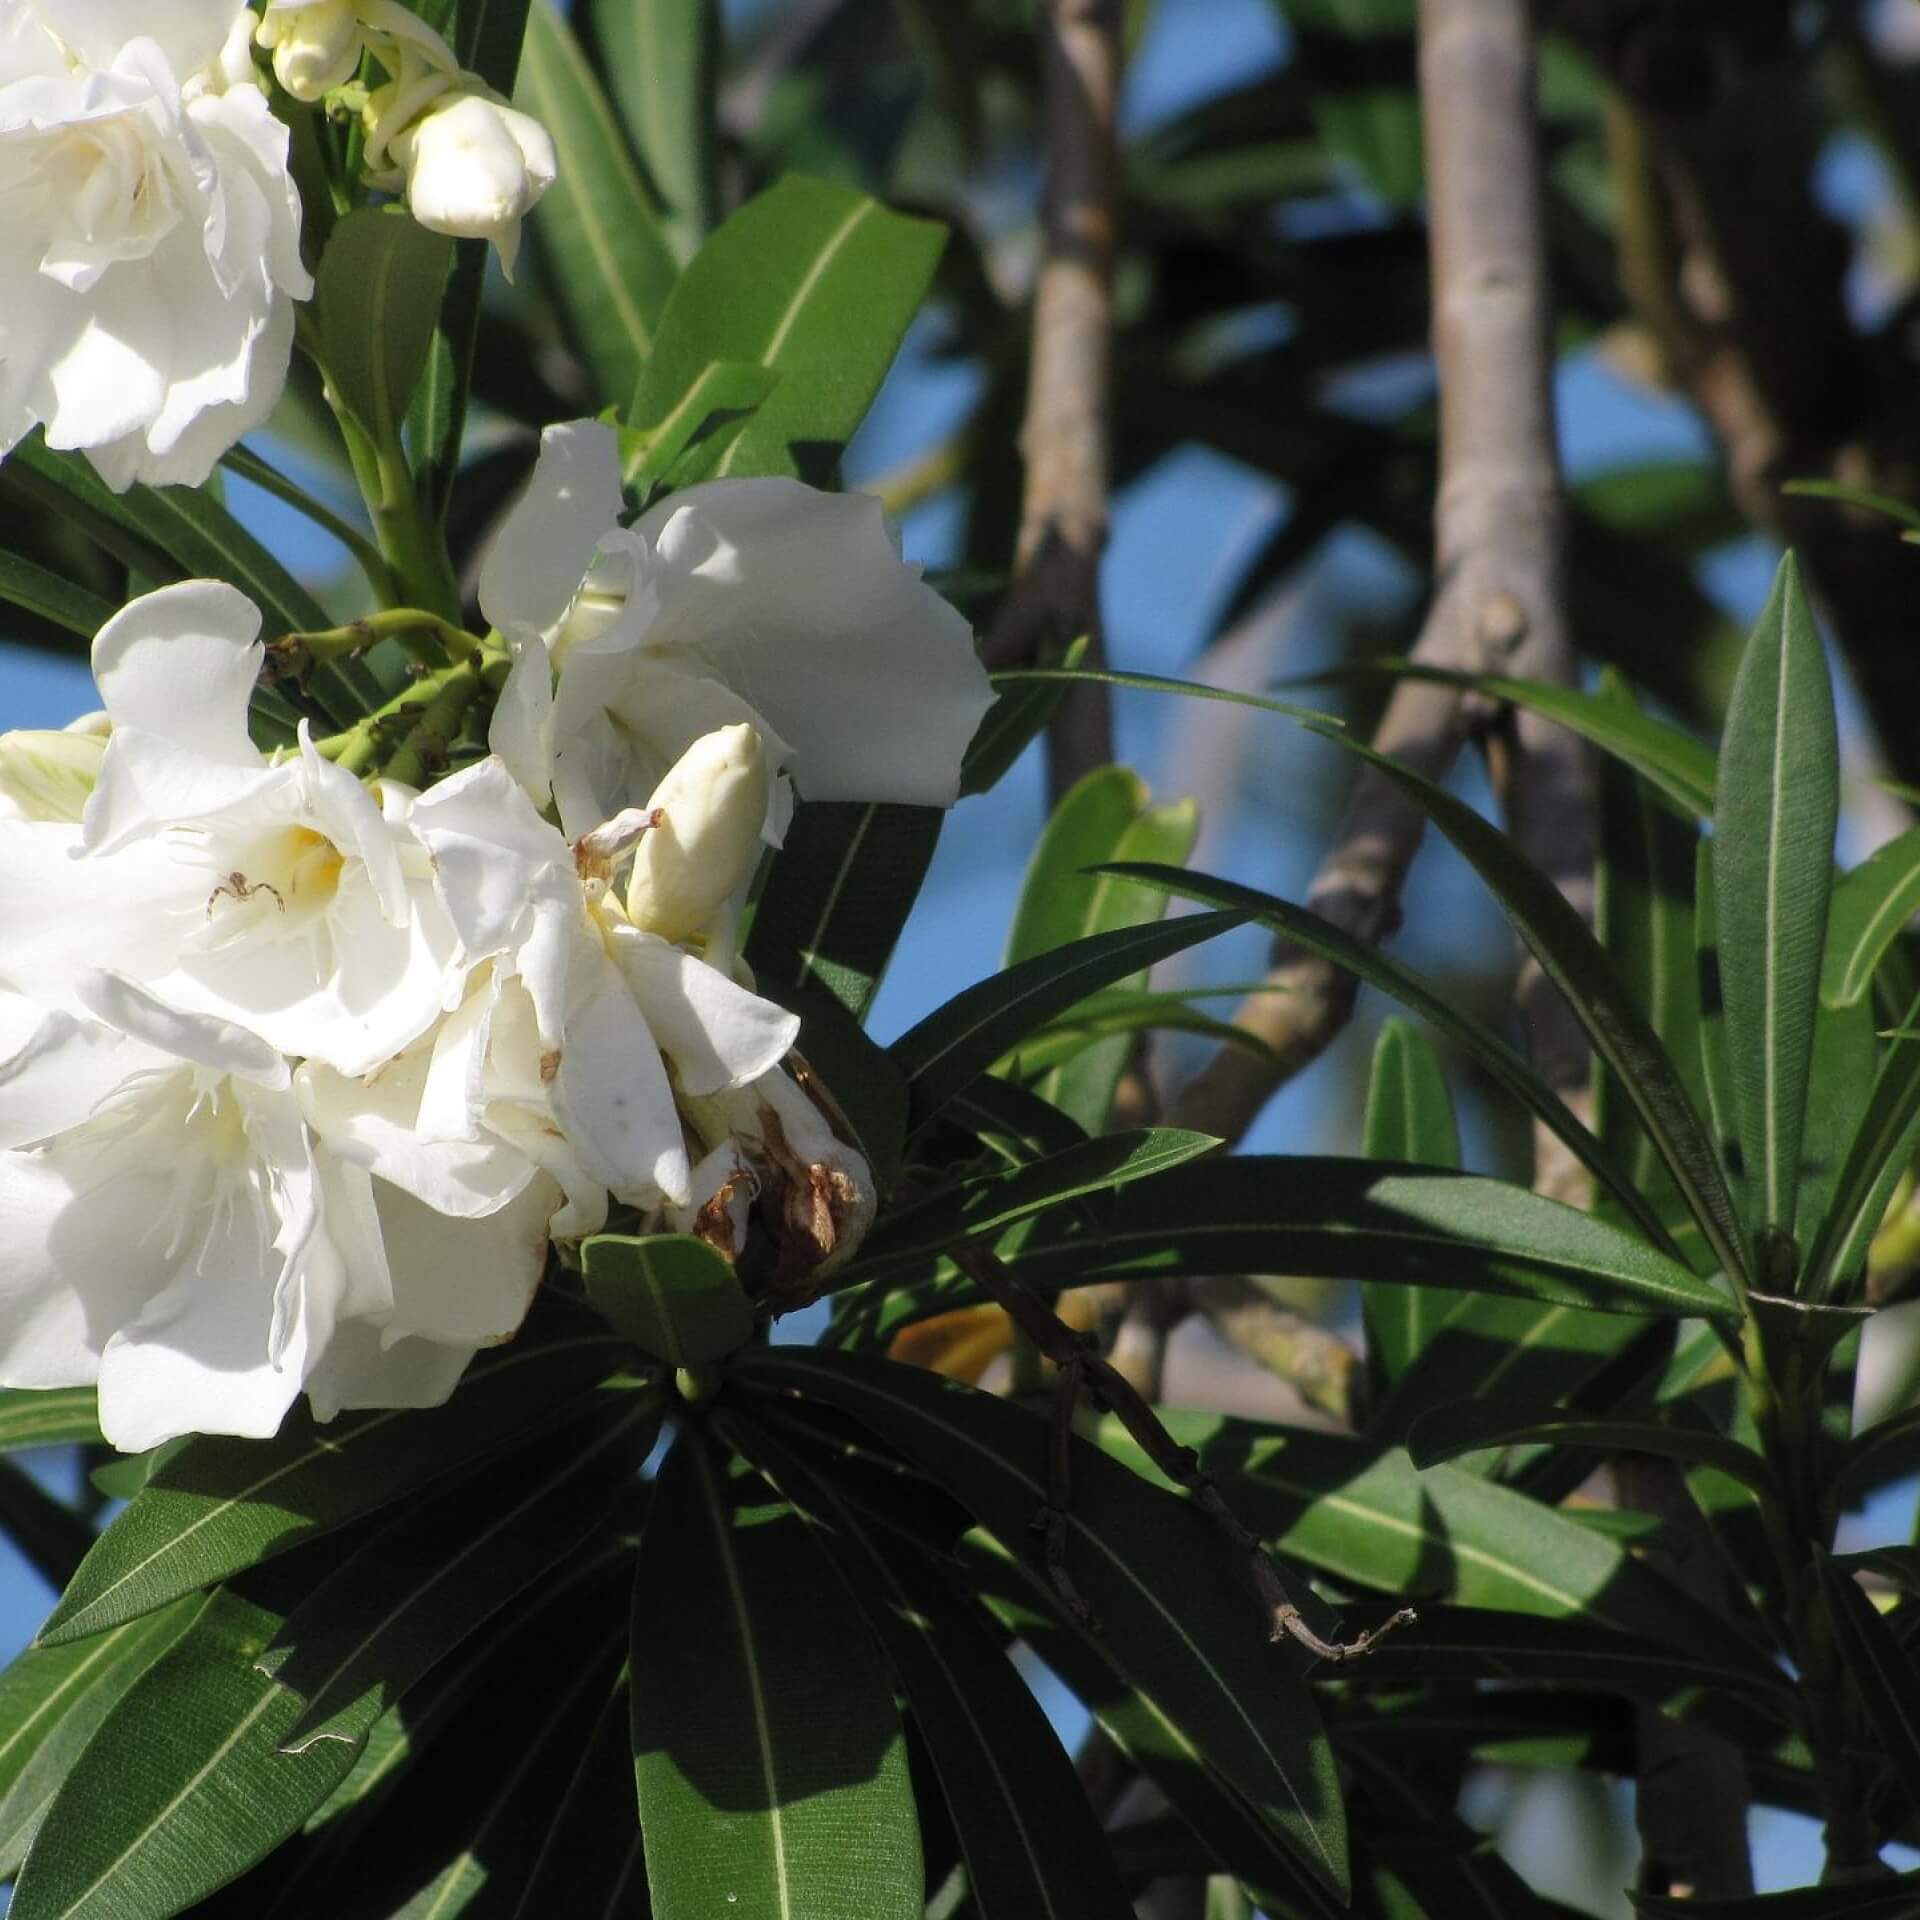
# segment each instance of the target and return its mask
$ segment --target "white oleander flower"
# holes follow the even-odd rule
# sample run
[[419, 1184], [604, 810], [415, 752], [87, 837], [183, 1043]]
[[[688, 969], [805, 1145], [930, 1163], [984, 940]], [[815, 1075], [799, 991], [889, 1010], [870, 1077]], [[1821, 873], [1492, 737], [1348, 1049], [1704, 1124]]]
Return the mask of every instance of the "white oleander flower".
[[112, 729], [79, 825], [0, 821], [0, 883], [11, 905], [0, 931], [0, 979], [50, 1005], [65, 1005], [76, 955], [128, 974], [178, 1007], [233, 1022], [287, 1056], [318, 1059], [348, 1074], [367, 1073], [416, 1039], [462, 996], [466, 975], [482, 956], [463, 952], [428, 854], [406, 824], [416, 796], [392, 782], [375, 791], [321, 757], [305, 737], [290, 758], [270, 759], [250, 742], [246, 710], [262, 657], [257, 609], [232, 587], [199, 580], [140, 597], [101, 629], [93, 645], [94, 672]]
[[283, 388], [293, 335], [293, 305], [313, 292], [299, 253], [300, 200], [288, 172], [288, 134], [251, 78], [252, 15], [239, 0], [0, 0], [0, 410], [0, 453], [41, 424], [55, 449], [83, 449], [109, 485], [203, 483], [220, 455], [267, 416]]
[[[502, 986], [490, 1063], [517, 1095], [504, 1096], [506, 1119], [487, 1096], [484, 1123], [534, 1151], [522, 1128], [538, 1122], [529, 1083], [543, 1086], [573, 1172], [559, 1175], [573, 1192], [584, 1177], [644, 1211], [691, 1200], [692, 1167], [677, 1102], [743, 1087], [770, 1070], [792, 1049], [799, 1021], [739, 985], [729, 974], [632, 919], [615, 881], [646, 827], [641, 818], [609, 824], [572, 847], [539, 813], [499, 760], [493, 757], [421, 797], [412, 810], [412, 828], [429, 850], [466, 951], [493, 956]], [[514, 865], [537, 875], [529, 885], [509, 882]], [[736, 892], [743, 876], [729, 872], [723, 898]]]
[[880, 504], [869, 496], [829, 494], [783, 478], [716, 480], [676, 493], [624, 528], [617, 435], [593, 422], [547, 428], [531, 486], [504, 523], [481, 571], [481, 607], [512, 645], [516, 660], [497, 708], [490, 742], [540, 803], [553, 796], [563, 828], [574, 837], [645, 799], [696, 737], [725, 726], [749, 724], [761, 735], [777, 770], [765, 830], [777, 844], [791, 805], [786, 775], [809, 800], [865, 799], [949, 806], [957, 796], [961, 758], [993, 696], [964, 620], [905, 564]]
[[518, 253], [522, 221], [553, 183], [559, 169], [553, 141], [543, 125], [527, 115], [475, 92], [446, 93], [391, 141], [390, 151], [404, 173], [408, 209], [421, 226], [439, 234], [492, 241], [509, 281]]
[[[270, 1436], [305, 1385], [323, 1419], [344, 1405], [432, 1405], [445, 1398], [477, 1346], [512, 1333], [543, 1268], [552, 1182], [517, 1165], [498, 1178], [485, 1215], [438, 1212], [325, 1141], [289, 1061], [231, 1023], [175, 1009], [120, 974], [83, 968], [75, 982], [78, 1016], [0, 993], [0, 1201], [9, 1229], [0, 1252], [0, 1382], [21, 1388], [98, 1384], [102, 1430], [117, 1447], [137, 1452], [188, 1431]], [[432, 1197], [481, 1169], [443, 1164]], [[326, 1118], [355, 1144], [352, 1111]]]
[[97, 780], [106, 745], [105, 735], [71, 728], [53, 731], [17, 730], [0, 735], [0, 819], [78, 823]]

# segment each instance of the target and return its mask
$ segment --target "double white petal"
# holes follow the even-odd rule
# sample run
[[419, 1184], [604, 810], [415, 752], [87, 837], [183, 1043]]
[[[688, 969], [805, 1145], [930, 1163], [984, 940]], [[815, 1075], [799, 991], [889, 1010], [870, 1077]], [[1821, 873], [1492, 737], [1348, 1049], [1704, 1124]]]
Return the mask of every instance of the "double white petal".
[[[803, 797], [953, 804], [962, 756], [992, 697], [965, 621], [906, 565], [879, 502], [865, 496], [828, 494], [784, 478], [711, 481], [673, 495], [624, 529], [616, 434], [590, 421], [548, 428], [533, 479], [489, 552], [479, 585], [483, 611], [513, 644], [517, 661], [496, 713], [491, 743], [540, 803], [552, 793], [563, 827], [574, 837], [646, 798], [696, 738], [724, 726], [752, 724]], [[777, 789], [766, 827], [777, 841], [790, 800]]]
[[268, 415], [283, 386], [293, 335], [293, 304], [313, 291], [299, 254], [300, 204], [288, 170], [288, 130], [272, 117], [246, 52], [254, 19], [241, 0], [0, 0], [0, 289], [0, 453], [42, 423], [52, 447], [84, 449], [111, 486], [203, 482], [223, 452]]

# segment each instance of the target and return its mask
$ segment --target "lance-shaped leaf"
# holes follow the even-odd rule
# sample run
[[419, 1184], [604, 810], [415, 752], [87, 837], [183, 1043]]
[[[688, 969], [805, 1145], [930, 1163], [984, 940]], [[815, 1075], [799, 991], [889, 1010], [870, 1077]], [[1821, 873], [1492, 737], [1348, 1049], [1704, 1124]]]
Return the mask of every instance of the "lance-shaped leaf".
[[112, 603], [24, 556], [0, 549], [0, 600], [24, 609], [87, 640], [118, 610]]
[[659, 208], [646, 187], [610, 105], [571, 28], [549, 0], [536, 0], [529, 13], [515, 100], [552, 132], [558, 171], [532, 224], [537, 243], [553, 260], [552, 289], [604, 402], [624, 407], [656, 342], [657, 333], [678, 268], [659, 226]]
[[301, 1708], [299, 1699], [256, 1670], [254, 1661], [282, 1624], [284, 1611], [223, 1589], [209, 1596], [190, 1625], [114, 1705], [71, 1770], [49, 1808], [20, 1875], [10, 1912], [25, 1920], [165, 1920], [232, 1880], [293, 1833], [349, 1772], [355, 1747], [328, 1741], [295, 1758], [276, 1749]]
[[1101, 987], [1245, 922], [1242, 912], [1214, 912], [1146, 926], [1127, 927], [1081, 939], [1039, 955], [963, 991], [896, 1040], [888, 1051], [909, 1080], [914, 1120], [924, 1123], [1029, 1033]]
[[1025, 1250], [1016, 1260], [1023, 1277], [1037, 1284], [1218, 1272], [1259, 1272], [1491, 1292], [1625, 1313], [1731, 1318], [1738, 1311], [1724, 1293], [1637, 1238], [1521, 1187], [1474, 1175], [1340, 1158], [1240, 1156], [1195, 1162], [1122, 1191], [1098, 1233]]
[[[1268, 1911], [1313, 1920], [1336, 1920], [1347, 1908], [1276, 1834], [1272, 1824], [1213, 1763], [1205, 1749], [1151, 1697], [1117, 1672], [1099, 1635], [1085, 1635], [1067, 1624], [1048, 1596], [1045, 1578], [1027, 1553], [1009, 1552], [982, 1529], [965, 1537], [958, 1553], [965, 1574], [985, 1605], [1067, 1685], [1125, 1757], [1162, 1792], [1183, 1821], [1211, 1852], [1211, 1864], [1223, 1865], [1260, 1890]], [[1124, 1842], [1121, 1834], [1110, 1836], [1116, 1851]]]
[[717, 463], [714, 477], [788, 474], [822, 485], [830, 481], [843, 446], [864, 417], [925, 294], [947, 236], [939, 224], [898, 215], [851, 187], [791, 174], [738, 210], [709, 239], [675, 283], [633, 396], [631, 424], [648, 430], [669, 415], [712, 360], [738, 361], [774, 370], [781, 379]]
[[976, 1614], [962, 1603], [926, 1556], [868, 1520], [834, 1482], [830, 1456], [808, 1458], [767, 1422], [733, 1420], [726, 1432], [810, 1521], [878, 1637], [927, 1746], [966, 1859], [973, 1900], [984, 1920], [1122, 1920], [1133, 1913], [1078, 1778], [1038, 1703]]
[[96, 1389], [86, 1387], [41, 1390], [15, 1389], [0, 1391], [0, 1450], [69, 1444], [104, 1445], [98, 1426]]
[[1839, 1654], [1877, 1735], [1880, 1752], [1900, 1784], [1911, 1810], [1920, 1810], [1920, 1680], [1911, 1657], [1851, 1573], [1836, 1566], [1828, 1555], [1819, 1555], [1821, 1587]]
[[[992, 789], [1050, 721], [1068, 689], [1063, 682], [1020, 683], [997, 688], [995, 701], [981, 722], [963, 760], [960, 788], [962, 798]], [[1076, 668], [1087, 652], [1087, 637], [1076, 637], [1061, 657], [1063, 667]]]
[[1551, 1408], [1530, 1412], [1522, 1407], [1474, 1401], [1432, 1410], [1413, 1425], [1406, 1444], [1413, 1463], [1421, 1470], [1481, 1449], [1515, 1445], [1542, 1445], [1655, 1454], [1688, 1464], [1712, 1466], [1771, 1498], [1778, 1492], [1762, 1456], [1709, 1428], [1617, 1418], [1590, 1417]]
[[772, 369], [740, 362], [711, 362], [667, 417], [645, 433], [631, 431], [622, 435], [622, 477], [631, 496], [644, 502], [661, 492], [687, 487], [706, 477], [754, 411], [777, 383], [780, 375]]
[[1748, 1223], [1753, 1230], [1791, 1233], [1824, 947], [1838, 803], [1838, 750], [1831, 687], [1821, 642], [1791, 555], [1784, 559], [1735, 681], [1721, 751], [1713, 864], [1734, 1118], [1743, 1156]]
[[[1008, 939], [1006, 959], [1009, 966], [1100, 932], [1160, 920], [1167, 897], [1095, 869], [1106, 863], [1129, 860], [1178, 865], [1190, 854], [1199, 821], [1191, 801], [1154, 808], [1146, 784], [1129, 768], [1106, 765], [1085, 775], [1055, 808], [1030, 858]], [[1103, 1126], [1132, 1042], [1124, 1033], [1097, 1039], [1068, 1060], [1046, 1069], [1033, 1084], [1037, 1093], [1091, 1131]], [[1145, 987], [1144, 969], [1122, 983]], [[1016, 1078], [1032, 1078], [1017, 1063]]]
[[411, 1508], [353, 1555], [296, 1609], [262, 1662], [281, 1684], [302, 1696], [305, 1707], [283, 1746], [296, 1753], [318, 1739], [364, 1742], [374, 1722], [439, 1660], [588, 1539], [631, 1484], [660, 1430], [658, 1395], [638, 1392], [613, 1416], [564, 1428], [545, 1443], [518, 1455], [478, 1486], [463, 1484], [438, 1500]]
[[542, 1920], [561, 1914], [610, 1916], [641, 1912], [645, 1881], [641, 1839], [634, 1799], [627, 1676], [623, 1666], [582, 1750], [513, 1910], [513, 1920]]
[[1897, 1184], [1911, 1162], [1920, 1125], [1920, 1038], [1911, 1037], [1920, 1030], [1919, 999], [1883, 1054], [1864, 1112], [1836, 1176], [1825, 1216], [1802, 1265], [1804, 1294], [1813, 1301], [1827, 1301], [1851, 1291]]
[[[1267, 1644], [1242, 1558], [1189, 1502], [1157, 1492], [1077, 1438], [1072, 1441], [1072, 1500], [1066, 1519], [1066, 1559], [1074, 1582], [1100, 1623], [1100, 1645], [1117, 1667], [1187, 1733], [1324, 1884], [1344, 1894], [1348, 1878], [1345, 1816], [1333, 1759], [1309, 1692], [1289, 1651]], [[958, 1499], [1010, 1552], [1032, 1552], [1032, 1517], [1050, 1499], [1045, 1424], [1000, 1399], [916, 1369], [839, 1353], [791, 1349], [753, 1355], [734, 1376], [759, 1392], [797, 1395], [839, 1408], [885, 1438]]]
[[198, 1597], [188, 1597], [163, 1610], [67, 1647], [28, 1649], [0, 1673], [0, 1875], [14, 1877], [49, 1803], [112, 1706], [183, 1631], [200, 1610]]
[[714, 224], [717, 208], [715, 103], [722, 12], [717, 0], [590, 0], [583, 13], [603, 65], [608, 87], [660, 206], [660, 229], [673, 255], [683, 264], [694, 254]]
[[[1444, 1073], [1434, 1047], [1417, 1028], [1397, 1017], [1384, 1023], [1373, 1056], [1362, 1147], [1369, 1159], [1451, 1168], [1459, 1167], [1458, 1129]], [[1402, 1376], [1456, 1305], [1435, 1291], [1367, 1284], [1362, 1297], [1369, 1360], [1381, 1385]]]
[[61, 1644], [137, 1616], [371, 1511], [551, 1419], [619, 1367], [630, 1350], [611, 1332], [575, 1330], [543, 1341], [530, 1336], [475, 1366], [445, 1408], [348, 1414], [323, 1427], [300, 1404], [271, 1442], [203, 1438], [191, 1441], [164, 1464], [96, 1544], [40, 1633], [39, 1644]]
[[708, 1244], [690, 1235], [667, 1234], [642, 1236], [598, 1235], [583, 1243], [582, 1254], [588, 1297], [613, 1324], [651, 1356], [678, 1370], [705, 1367], [743, 1345], [753, 1333], [756, 1311], [730, 1261]]
[[1896, 938], [1920, 910], [1920, 826], [1896, 836], [1835, 882], [1830, 902], [1828, 938], [1821, 979], [1821, 1000], [1827, 1006], [1853, 1005], [1867, 999], [1877, 969]]
[[1131, 863], [1114, 871], [1184, 898], [1201, 900], [1220, 908], [1236, 908], [1383, 991], [1433, 1024], [1556, 1135], [1658, 1244], [1667, 1236], [1657, 1217], [1646, 1204], [1627, 1168], [1601, 1143], [1523, 1057], [1480, 1022], [1467, 1018], [1447, 994], [1407, 967], [1313, 913], [1272, 896], [1217, 877]]
[[[1272, 1426], [1224, 1415], [1169, 1409], [1161, 1416], [1176, 1440], [1193, 1448], [1243, 1521], [1285, 1557], [1382, 1594], [1418, 1599], [1435, 1597], [1470, 1609], [1582, 1622], [1634, 1637], [1686, 1659], [1704, 1660], [1745, 1688], [1777, 1691], [1787, 1684], [1767, 1650], [1735, 1633], [1721, 1615], [1697, 1603], [1614, 1541], [1522, 1493], [1445, 1465], [1418, 1472], [1402, 1450], [1347, 1436]], [[1140, 1472], [1155, 1470], [1111, 1416], [1100, 1424], [1101, 1444]], [[1369, 1657], [1369, 1673], [1389, 1649], [1385, 1643]]]
[[782, 988], [818, 988], [839, 1001], [858, 1021], [864, 1019], [926, 875], [944, 817], [938, 809], [891, 804], [825, 802], [800, 804], [755, 909], [745, 954], [764, 990], [777, 996]]
[[684, 1432], [661, 1471], [636, 1572], [630, 1672], [634, 1766], [653, 1912], [661, 1920], [704, 1920], [729, 1910], [793, 1920], [837, 1920], [854, 1910], [875, 1920], [920, 1920], [923, 1910], [920, 1848], [903, 1738], [888, 1678], [864, 1629], [850, 1627], [848, 1595], [796, 1513], [750, 1469], [715, 1452], [702, 1434]]
[[1517, 852], [1507, 837], [1470, 806], [1404, 765], [1334, 728], [1316, 728], [1402, 789], [1477, 871], [1549, 979], [1558, 986], [1598, 1054], [1612, 1069], [1725, 1271], [1746, 1277], [1748, 1261], [1741, 1226], [1718, 1159], [1673, 1062], [1586, 924], [1550, 878]]
[[1080, 1198], [1115, 1190], [1134, 1181], [1149, 1178], [1215, 1150], [1222, 1144], [1213, 1136], [1175, 1128], [1145, 1128], [1085, 1141], [1011, 1172], [982, 1176], [890, 1216], [864, 1241], [858, 1258], [831, 1280], [837, 1290], [920, 1271], [955, 1244], [997, 1234], [1017, 1223]]
[[377, 446], [396, 438], [428, 358], [454, 243], [429, 231], [397, 209], [360, 208], [334, 225], [318, 269], [314, 313], [320, 354], [335, 394]]
[[1613, 698], [1530, 680], [1457, 671], [1408, 660], [1374, 660], [1311, 676], [1310, 684], [1341, 684], [1386, 678], [1417, 680], [1450, 686], [1548, 717], [1648, 780], [1685, 812], [1703, 819], [1713, 815], [1717, 772], [1713, 752], [1690, 734]]

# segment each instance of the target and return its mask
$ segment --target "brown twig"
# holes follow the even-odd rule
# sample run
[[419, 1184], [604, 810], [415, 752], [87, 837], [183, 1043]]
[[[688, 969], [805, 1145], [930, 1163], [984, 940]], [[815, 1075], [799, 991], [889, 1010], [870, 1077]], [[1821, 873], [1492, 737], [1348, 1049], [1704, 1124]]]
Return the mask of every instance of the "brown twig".
[[1168, 1480], [1184, 1488], [1197, 1507], [1245, 1558], [1273, 1640], [1291, 1638], [1322, 1659], [1337, 1662], [1363, 1656], [1386, 1634], [1414, 1619], [1413, 1609], [1404, 1609], [1351, 1642], [1329, 1642], [1309, 1627], [1285, 1588], [1262, 1543], [1235, 1515], [1193, 1450], [1177, 1443], [1129, 1382], [1093, 1348], [1087, 1337], [1069, 1327], [1000, 1261], [980, 1246], [963, 1244], [948, 1250], [957, 1267], [1003, 1308], [1023, 1334], [1059, 1371], [1051, 1436], [1048, 1502], [1034, 1524], [1047, 1538], [1047, 1573], [1070, 1611], [1083, 1621], [1089, 1616], [1064, 1566], [1070, 1492], [1071, 1424], [1074, 1405], [1083, 1382], [1097, 1402], [1107, 1406]]
[[[1042, 205], [1043, 257], [1035, 292], [1027, 408], [1022, 440], [1026, 474], [1014, 583], [983, 649], [989, 665], [1002, 668], [1050, 657], [1083, 634], [1089, 638], [1087, 665], [1099, 666], [1104, 656], [1098, 573], [1108, 531], [1111, 279], [1115, 240], [1118, 168], [1115, 130], [1122, 58], [1120, 0], [1047, 0], [1040, 15], [1046, 179]], [[1056, 799], [1086, 771], [1111, 759], [1110, 698], [1105, 686], [1088, 683], [1071, 687], [1049, 729], [1050, 786]]]

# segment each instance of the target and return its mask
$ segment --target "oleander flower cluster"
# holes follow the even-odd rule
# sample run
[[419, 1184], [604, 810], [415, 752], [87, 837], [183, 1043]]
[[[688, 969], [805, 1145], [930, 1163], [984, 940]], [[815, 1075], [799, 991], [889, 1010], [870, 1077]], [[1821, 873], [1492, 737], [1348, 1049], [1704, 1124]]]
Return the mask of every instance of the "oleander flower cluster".
[[109, 486], [203, 484], [224, 452], [265, 420], [284, 389], [300, 303], [313, 295], [287, 121], [276, 114], [265, 61], [298, 115], [327, 106], [357, 111], [366, 130], [359, 178], [336, 183], [341, 193], [392, 192], [432, 231], [492, 240], [510, 271], [524, 216], [555, 178], [555, 152], [546, 131], [464, 70], [441, 36], [395, 0], [271, 0], [259, 16], [242, 0], [0, 0], [0, 456], [40, 425], [55, 450], [83, 450]]
[[618, 1220], [640, 1230], [693, 1230], [737, 1258], [755, 1236], [784, 1288], [801, 1293], [854, 1248], [874, 1209], [872, 1173], [798, 1070], [795, 1017], [758, 992], [739, 952], [742, 905], [764, 849], [780, 840], [795, 795], [952, 803], [962, 752], [990, 698], [965, 625], [901, 560], [877, 505], [776, 479], [693, 487], [623, 527], [614, 434], [586, 423], [550, 430], [531, 489], [502, 532], [482, 585], [502, 659], [488, 752], [419, 788], [383, 772], [360, 778], [332, 740], [261, 751], [247, 717], [264, 659], [258, 610], [229, 585], [193, 580], [137, 598], [99, 631], [92, 653], [102, 712], [64, 733], [0, 736], [0, 1214], [0, 1384], [41, 1387], [98, 1382], [103, 1431], [122, 1449], [144, 1449], [185, 1431], [270, 1435], [303, 1390], [323, 1420], [344, 1408], [436, 1405], [479, 1348], [512, 1337], [548, 1269], [550, 1252]]

